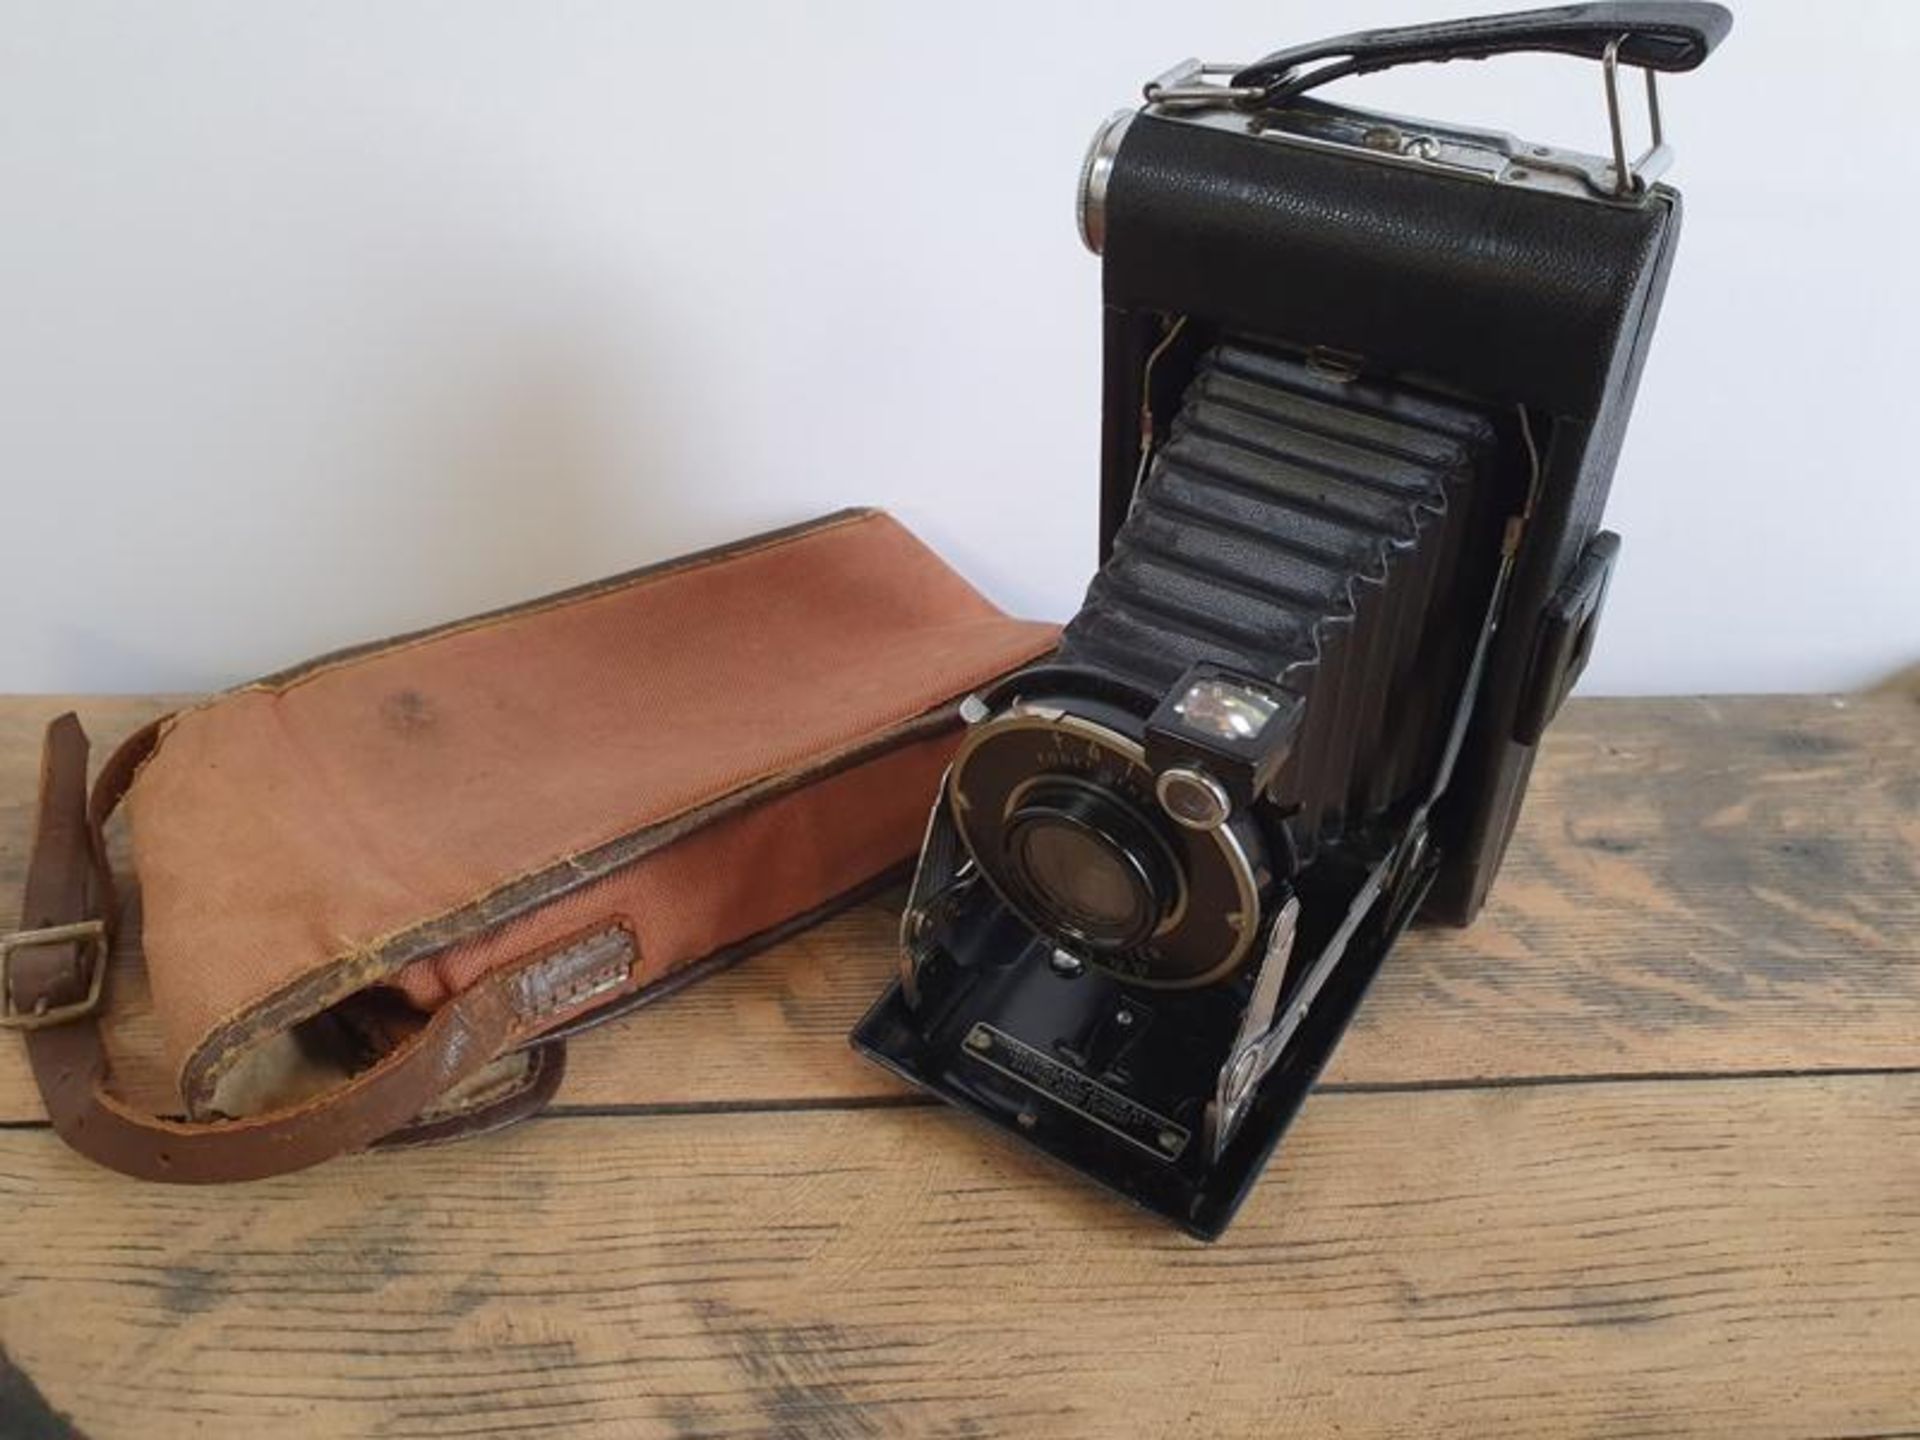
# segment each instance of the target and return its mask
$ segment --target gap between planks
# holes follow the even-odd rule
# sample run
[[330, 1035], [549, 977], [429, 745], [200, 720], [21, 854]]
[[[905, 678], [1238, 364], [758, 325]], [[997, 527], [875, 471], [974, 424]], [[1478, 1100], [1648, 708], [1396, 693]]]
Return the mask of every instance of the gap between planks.
[[[1920, 1075], [1920, 1065], [1711, 1071], [1627, 1072], [1368, 1082], [1333, 1082], [1313, 1087], [1310, 1096], [1406, 1095], [1595, 1086], [1813, 1080]], [[935, 1097], [917, 1091], [889, 1094], [671, 1102], [575, 1103], [555, 1102], [520, 1123], [559, 1120], [789, 1114], [935, 1108], [943, 1103]], [[53, 1128], [46, 1119], [0, 1120], [0, 1133], [29, 1133]], [[183, 1115], [161, 1117], [183, 1121]]]

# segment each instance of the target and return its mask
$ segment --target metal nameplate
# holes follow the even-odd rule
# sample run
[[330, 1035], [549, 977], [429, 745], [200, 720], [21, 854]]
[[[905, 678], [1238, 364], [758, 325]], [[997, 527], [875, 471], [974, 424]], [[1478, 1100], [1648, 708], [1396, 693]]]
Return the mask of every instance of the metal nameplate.
[[1045, 1096], [1050, 1100], [1167, 1162], [1179, 1158], [1189, 1142], [1191, 1131], [990, 1024], [978, 1023], [968, 1032], [963, 1049], [972, 1058]]

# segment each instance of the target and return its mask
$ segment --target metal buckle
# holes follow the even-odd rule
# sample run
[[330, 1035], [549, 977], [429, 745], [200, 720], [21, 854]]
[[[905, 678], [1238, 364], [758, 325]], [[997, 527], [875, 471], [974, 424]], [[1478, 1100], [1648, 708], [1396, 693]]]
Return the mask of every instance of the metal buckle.
[[1245, 68], [1243, 64], [1226, 64], [1187, 59], [1149, 82], [1143, 87], [1143, 97], [1148, 104], [1171, 110], [1194, 108], [1210, 108], [1226, 103], [1251, 103], [1265, 96], [1265, 87], [1212, 84], [1209, 77], [1230, 76]]
[[1602, 65], [1613, 161], [1612, 171], [1616, 196], [1627, 197], [1642, 193], [1670, 167], [1672, 150], [1665, 142], [1659, 101], [1656, 71], [1650, 66], [1644, 67], [1650, 134], [1650, 147], [1630, 163], [1626, 154], [1618, 74], [1618, 53], [1621, 45], [1630, 35], [1622, 34], [1608, 44], [1602, 58]]
[[[0, 1028], [35, 1030], [65, 1023], [93, 1014], [101, 1002], [108, 963], [105, 923], [100, 918], [0, 935]], [[11, 960], [16, 951], [83, 941], [92, 941], [92, 966], [87, 994], [80, 1000], [56, 1007], [42, 1005], [31, 1011], [16, 1009], [12, 997]]]

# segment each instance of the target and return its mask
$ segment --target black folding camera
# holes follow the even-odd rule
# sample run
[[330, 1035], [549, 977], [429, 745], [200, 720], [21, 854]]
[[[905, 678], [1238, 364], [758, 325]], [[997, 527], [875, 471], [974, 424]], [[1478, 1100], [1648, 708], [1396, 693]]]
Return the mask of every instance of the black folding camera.
[[[1097, 135], [1081, 179], [1081, 232], [1105, 270], [1102, 564], [1055, 654], [967, 703], [968, 731], [940, 791], [902, 924], [900, 976], [853, 1037], [877, 1061], [1207, 1238], [1223, 1230], [1345, 1028], [1392, 943], [1415, 913], [1465, 925], [1481, 906], [1512, 830], [1541, 732], [1586, 661], [1619, 539], [1596, 530], [1674, 251], [1680, 197], [1653, 179], [1665, 162], [1654, 73], [1697, 67], [1732, 24], [1713, 3], [1573, 6], [1355, 35], [1281, 51], [1245, 68], [1186, 63], [1145, 87], [1145, 108], [1113, 117]], [[1396, 65], [1526, 50], [1560, 51], [1601, 61], [1612, 134], [1611, 158], [1307, 99], [1326, 80]], [[1620, 118], [1619, 67], [1643, 68], [1653, 144], [1630, 160]]]

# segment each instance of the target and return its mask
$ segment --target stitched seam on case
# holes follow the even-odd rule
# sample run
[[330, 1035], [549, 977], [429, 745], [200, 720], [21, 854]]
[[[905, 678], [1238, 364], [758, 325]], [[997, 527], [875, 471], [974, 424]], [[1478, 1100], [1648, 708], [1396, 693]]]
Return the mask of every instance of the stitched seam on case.
[[483, 1110], [493, 1108], [534, 1087], [540, 1079], [538, 1064], [530, 1060], [518, 1073], [510, 1073], [494, 1084], [479, 1091], [457, 1104], [443, 1106], [429, 1105], [409, 1125], [438, 1124], [462, 1118]]

